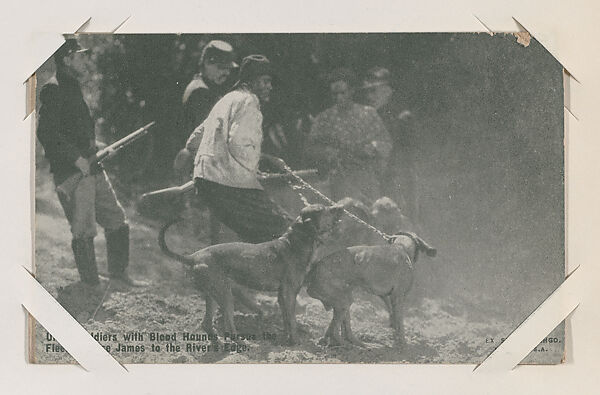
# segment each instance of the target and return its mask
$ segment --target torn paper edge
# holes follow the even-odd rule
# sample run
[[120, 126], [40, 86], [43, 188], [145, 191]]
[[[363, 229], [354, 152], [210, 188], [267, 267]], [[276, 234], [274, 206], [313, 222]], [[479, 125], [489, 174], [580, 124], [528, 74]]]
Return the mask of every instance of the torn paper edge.
[[[571, 109], [572, 101], [571, 78], [579, 82], [568, 70], [558, 57], [547, 48], [541, 40], [535, 39], [563, 66], [563, 106], [565, 110], [563, 118], [564, 150], [564, 252], [566, 278], [548, 298], [533, 312], [481, 363], [476, 366], [474, 371], [481, 372], [508, 370], [515, 368], [539, 343], [547, 335], [563, 321], [565, 321], [564, 344], [564, 354], [560, 363], [564, 363], [570, 350], [566, 346], [569, 335], [567, 322], [569, 316], [575, 309], [579, 302], [579, 298], [575, 297], [576, 303], [573, 299], [573, 295], [577, 295], [576, 285], [568, 285], [573, 283], [578, 284], [576, 280], [568, 280], [576, 273], [577, 266], [573, 271], [569, 272], [568, 247], [569, 234], [568, 229], [568, 182], [569, 178], [568, 163], [569, 114], [577, 121], [578, 119]], [[516, 17], [512, 18], [520, 30], [535, 38], [531, 33]], [[487, 26], [478, 17], [477, 19], [487, 28]], [[515, 36], [519, 37], [516, 32]]]

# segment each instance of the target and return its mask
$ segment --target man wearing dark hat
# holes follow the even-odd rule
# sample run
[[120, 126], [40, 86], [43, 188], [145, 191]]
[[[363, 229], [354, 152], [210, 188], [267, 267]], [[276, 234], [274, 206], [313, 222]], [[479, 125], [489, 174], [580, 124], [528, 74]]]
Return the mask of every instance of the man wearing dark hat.
[[181, 127], [185, 134], [186, 138], [198, 125], [202, 123], [216, 102], [226, 93], [224, 87], [233, 68], [238, 67], [234, 61], [235, 57], [233, 48], [229, 43], [219, 40], [211, 40], [203, 49], [200, 60], [200, 71], [185, 88], [182, 99], [183, 109], [183, 117]]
[[[194, 129], [204, 121], [215, 104], [226, 92], [226, 83], [233, 68], [237, 67], [233, 48], [229, 43], [219, 40], [213, 40], [204, 46], [200, 59], [200, 71], [185, 88], [182, 100], [183, 105], [179, 129], [180, 140], [176, 145], [181, 146], [187, 139]], [[193, 159], [180, 150], [174, 161], [174, 169], [180, 182], [188, 179], [193, 167]], [[218, 236], [221, 230], [220, 225], [213, 217], [209, 215], [211, 244], [219, 242]], [[185, 205], [195, 210], [199, 209], [202, 203], [186, 200]]]
[[414, 115], [402, 105], [394, 93], [390, 83], [391, 77], [389, 70], [383, 67], [377, 66], [367, 70], [362, 86], [366, 103], [375, 108], [383, 121], [392, 139], [392, 149], [385, 173], [385, 179], [390, 181], [381, 184], [383, 193], [397, 201], [411, 219], [416, 220], [418, 215], [416, 193], [416, 174], [414, 166], [416, 145], [415, 136]]
[[56, 75], [42, 87], [39, 95], [41, 104], [38, 116], [37, 136], [44, 148], [56, 186], [60, 186], [69, 177], [79, 172], [84, 175], [73, 192], [68, 194], [59, 191], [59, 199], [71, 228], [72, 238], [72, 248], [78, 272], [83, 283], [94, 286], [99, 284], [94, 245], [94, 238], [96, 234], [96, 222], [104, 228], [106, 240], [108, 268], [111, 278], [120, 284], [137, 286], [145, 284], [134, 280], [129, 277], [126, 271], [129, 261], [129, 227], [126, 221], [124, 210], [117, 200], [106, 173], [99, 165], [89, 163], [87, 159], [97, 151], [94, 124], [76, 78], [77, 71], [73, 66], [74, 54], [85, 51], [80, 48], [76, 39], [70, 37], [53, 56], [56, 66]]
[[255, 243], [266, 241], [280, 236], [287, 228], [290, 219], [288, 215], [268, 197], [258, 179], [258, 171], [259, 160], [265, 159], [273, 165], [281, 167], [281, 160], [261, 153], [261, 146], [263, 137], [260, 104], [269, 101], [272, 88], [272, 72], [269, 60], [261, 55], [251, 55], [243, 59], [238, 81], [232, 90], [216, 103], [203, 123], [194, 130], [187, 142], [184, 152], [195, 158], [193, 175], [198, 195], [220, 221], [237, 233], [242, 240]]

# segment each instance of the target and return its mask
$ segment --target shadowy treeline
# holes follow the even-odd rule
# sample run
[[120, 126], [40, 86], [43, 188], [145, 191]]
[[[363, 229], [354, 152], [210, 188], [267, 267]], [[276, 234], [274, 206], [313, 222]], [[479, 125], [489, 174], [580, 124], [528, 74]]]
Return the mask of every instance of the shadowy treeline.
[[276, 71], [271, 103], [264, 106], [265, 130], [276, 124], [282, 125], [288, 144], [282, 148], [266, 145], [264, 149], [281, 156], [295, 168], [308, 167], [303, 154], [311, 149], [305, 142], [310, 129], [310, 118], [331, 105], [325, 75], [337, 66], [351, 67], [359, 76], [374, 65], [386, 66], [391, 72], [397, 101], [414, 114], [418, 134], [416, 164], [422, 227], [443, 258], [426, 265], [420, 286], [448, 293], [486, 294], [506, 305], [509, 292], [523, 303], [516, 308], [527, 311], [540, 302], [530, 296], [533, 288], [540, 297], [548, 295], [560, 280], [564, 254], [563, 139], [563, 112], [562, 67], [535, 39], [527, 48], [518, 44], [514, 35], [462, 34], [232, 34], [228, 35], [81, 35], [81, 43], [92, 49], [90, 57], [81, 60], [86, 75], [82, 87], [101, 137], [110, 142], [153, 120], [157, 122], [149, 137], [124, 152], [108, 165], [118, 180], [117, 187], [123, 190], [136, 186], [166, 186], [171, 176], [173, 158], [187, 138], [179, 126], [182, 91], [196, 72], [202, 46], [212, 39], [224, 39], [234, 46], [239, 58], [252, 53], [262, 53], [271, 59]]

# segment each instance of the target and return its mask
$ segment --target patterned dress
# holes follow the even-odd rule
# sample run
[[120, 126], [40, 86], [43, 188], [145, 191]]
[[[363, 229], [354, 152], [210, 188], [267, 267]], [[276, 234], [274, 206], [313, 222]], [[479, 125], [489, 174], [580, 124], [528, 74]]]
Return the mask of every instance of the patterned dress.
[[391, 149], [391, 140], [383, 122], [374, 108], [353, 103], [351, 107], [345, 110], [341, 110], [336, 106], [331, 107], [318, 115], [313, 123], [309, 139], [308, 155], [309, 159], [320, 171], [328, 174], [329, 193], [333, 199], [338, 200], [345, 197], [351, 197], [369, 204], [381, 196], [380, 183], [385, 182], [382, 177], [387, 159]]

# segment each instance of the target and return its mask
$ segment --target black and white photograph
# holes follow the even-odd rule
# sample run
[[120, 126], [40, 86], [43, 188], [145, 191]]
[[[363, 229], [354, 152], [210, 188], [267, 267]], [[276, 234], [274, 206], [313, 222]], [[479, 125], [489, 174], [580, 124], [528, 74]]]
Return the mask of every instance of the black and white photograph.
[[[63, 44], [35, 73], [35, 137], [34, 275], [39, 282], [116, 360], [122, 363], [328, 363], [480, 364], [565, 280], [565, 191], [564, 70], [558, 60], [533, 37], [526, 33], [353, 33], [65, 34]], [[58, 341], [30, 317], [29, 362], [43, 364], [76, 363]], [[522, 364], [560, 364], [566, 355], [564, 322], [540, 342]]]

